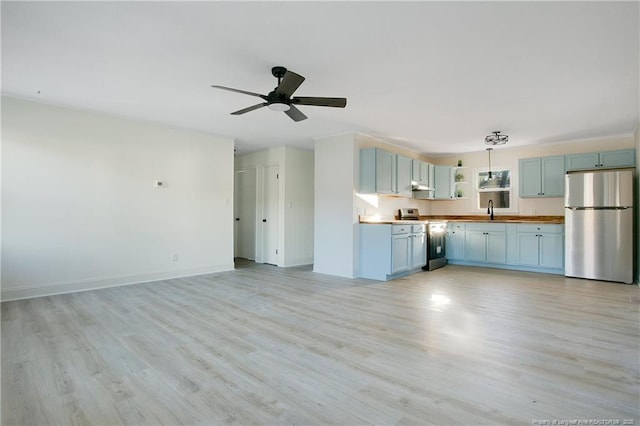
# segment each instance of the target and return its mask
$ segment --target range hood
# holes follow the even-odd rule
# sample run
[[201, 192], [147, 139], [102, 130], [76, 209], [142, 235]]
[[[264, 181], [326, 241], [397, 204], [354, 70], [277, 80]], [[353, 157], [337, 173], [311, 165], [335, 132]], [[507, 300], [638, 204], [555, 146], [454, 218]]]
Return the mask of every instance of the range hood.
[[433, 187], [429, 187], [426, 183], [422, 182], [420, 182], [412, 181], [412, 191], [433, 191], [434, 189]]

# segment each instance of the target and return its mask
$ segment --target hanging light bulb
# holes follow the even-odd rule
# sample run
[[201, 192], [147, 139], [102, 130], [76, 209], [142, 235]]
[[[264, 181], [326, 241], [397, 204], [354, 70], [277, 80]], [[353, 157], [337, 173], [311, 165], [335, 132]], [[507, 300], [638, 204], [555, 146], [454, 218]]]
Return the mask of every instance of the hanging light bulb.
[[488, 151], [489, 167], [488, 176], [490, 180], [492, 178], [491, 165], [491, 151], [494, 149], [490, 147], [485, 149]]

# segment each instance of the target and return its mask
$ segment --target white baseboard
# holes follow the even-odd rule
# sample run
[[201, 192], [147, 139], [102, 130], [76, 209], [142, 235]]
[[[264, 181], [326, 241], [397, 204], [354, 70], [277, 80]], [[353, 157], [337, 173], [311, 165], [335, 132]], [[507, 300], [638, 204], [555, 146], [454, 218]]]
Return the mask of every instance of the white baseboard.
[[12, 288], [2, 288], [0, 295], [1, 302], [7, 301], [32, 298], [46, 296], [107, 288], [155, 281], [229, 271], [234, 269], [234, 263], [220, 265], [212, 265], [204, 267], [181, 270], [169, 271], [127, 276], [97, 278], [88, 280], [63, 282], [21, 286]]
[[309, 257], [311, 258], [307, 258], [297, 259], [292, 262], [282, 265], [284, 267], [292, 267], [301, 266], [312, 265], [314, 261], [313, 257]]

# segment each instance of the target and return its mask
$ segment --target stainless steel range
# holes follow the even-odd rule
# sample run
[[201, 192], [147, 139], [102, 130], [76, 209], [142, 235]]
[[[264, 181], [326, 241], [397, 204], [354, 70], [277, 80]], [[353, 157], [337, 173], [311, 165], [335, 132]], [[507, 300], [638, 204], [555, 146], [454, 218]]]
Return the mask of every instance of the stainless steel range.
[[[447, 265], [446, 254], [446, 222], [442, 221], [425, 221], [427, 230], [427, 253], [426, 264], [422, 269], [426, 271], [430, 271]], [[399, 216], [400, 220], [419, 220], [420, 216], [418, 208], [401, 208]]]
[[401, 208], [399, 211], [399, 219], [402, 220], [419, 220], [419, 210], [416, 208]]
[[427, 262], [423, 269], [423, 270], [430, 271], [444, 266], [447, 264], [446, 253], [446, 222], [438, 222], [434, 221], [427, 224]]

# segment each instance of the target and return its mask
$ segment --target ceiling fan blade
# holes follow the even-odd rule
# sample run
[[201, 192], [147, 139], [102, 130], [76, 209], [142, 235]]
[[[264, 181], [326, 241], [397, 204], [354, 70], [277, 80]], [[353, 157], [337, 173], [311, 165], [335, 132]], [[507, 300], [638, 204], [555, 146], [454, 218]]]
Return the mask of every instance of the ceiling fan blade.
[[231, 115], [239, 115], [258, 109], [263, 107], [267, 105], [267, 103], [261, 103], [236, 111], [231, 113]]
[[290, 109], [284, 112], [290, 117], [290, 118], [297, 122], [300, 121], [307, 119], [307, 116], [303, 114], [300, 110], [293, 105], [290, 105]]
[[266, 100], [266, 96], [258, 93], [241, 90], [217, 85], [213, 85], [210, 87], [214, 88], [230, 91], [247, 95], [259, 97]]
[[301, 85], [305, 78], [295, 73], [287, 70], [282, 80], [278, 86], [275, 90], [277, 94], [286, 96], [287, 98], [291, 96], [297, 89]]
[[337, 98], [315, 97], [295, 97], [291, 99], [292, 103], [299, 105], [324, 106], [329, 107], [333, 107], [344, 108], [347, 102], [346, 98]]

